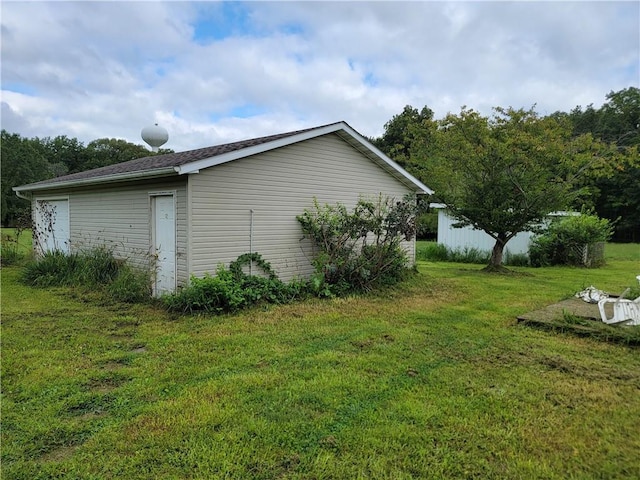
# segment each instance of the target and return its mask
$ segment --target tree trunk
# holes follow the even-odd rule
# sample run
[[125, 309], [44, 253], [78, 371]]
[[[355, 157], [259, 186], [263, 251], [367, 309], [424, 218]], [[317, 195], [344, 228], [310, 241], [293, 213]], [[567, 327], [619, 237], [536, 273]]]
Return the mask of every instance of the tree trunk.
[[497, 268], [502, 266], [503, 257], [503, 253], [505, 244], [504, 240], [499, 236], [493, 248], [489, 264], [492, 267]]
[[484, 269], [484, 271], [489, 272], [507, 273], [510, 272], [506, 267], [502, 266], [503, 254], [504, 249], [507, 239], [505, 235], [499, 235], [493, 248], [490, 260], [488, 265]]

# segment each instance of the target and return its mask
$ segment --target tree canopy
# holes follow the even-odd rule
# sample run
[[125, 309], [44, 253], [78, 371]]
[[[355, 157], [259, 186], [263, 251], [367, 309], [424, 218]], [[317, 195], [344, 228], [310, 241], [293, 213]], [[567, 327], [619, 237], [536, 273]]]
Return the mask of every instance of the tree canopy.
[[[557, 112], [542, 118], [532, 110], [520, 111], [528, 120], [533, 115], [540, 125], [554, 125], [556, 130], [561, 129], [565, 148], [561, 160], [548, 165], [549, 173], [566, 183], [569, 189], [564, 198], [571, 201], [567, 206], [579, 210], [584, 208], [593, 209], [598, 215], [611, 221], [616, 229], [614, 239], [626, 241], [640, 241], [640, 191], [637, 187], [640, 182], [640, 158], [637, 153], [640, 142], [640, 89], [632, 87], [606, 95], [607, 100], [599, 109], [590, 105], [584, 109], [578, 106], [569, 112]], [[406, 106], [403, 111], [385, 124], [385, 133], [379, 138], [373, 140], [374, 144], [420, 179], [436, 190], [436, 194], [442, 194], [435, 185], [434, 170], [445, 154], [436, 155], [438, 149], [442, 153], [443, 138], [453, 131], [446, 126], [456, 115], [440, 120], [434, 120], [432, 111], [426, 105], [420, 112], [414, 107]], [[505, 125], [497, 129], [497, 117], [504, 116], [505, 112], [517, 110], [497, 108], [494, 117], [484, 119], [488, 130], [497, 135], [499, 129], [505, 132]], [[463, 109], [459, 117], [464, 116], [469, 123], [474, 115], [481, 116], [471, 110]], [[477, 135], [478, 148], [482, 151], [487, 149], [486, 139]], [[450, 181], [455, 180], [460, 173], [456, 171], [466, 159], [459, 158]], [[471, 125], [465, 125], [467, 140], [472, 140]], [[536, 151], [530, 157], [535, 158]], [[481, 118], [474, 118], [480, 123]]]
[[459, 114], [450, 114], [440, 121], [429, 145], [425, 145], [421, 152], [424, 171], [438, 200], [446, 205], [449, 212], [458, 222], [457, 226], [469, 226], [484, 231], [496, 240], [489, 266], [493, 269], [500, 268], [505, 244], [519, 232], [535, 229], [550, 212], [566, 208], [577, 193], [575, 183], [580, 171], [592, 166], [604, 151], [599, 143], [587, 138], [573, 139], [570, 124], [548, 117], [541, 117], [532, 109], [528, 110], [496, 107], [491, 117], [485, 117], [472, 110], [463, 108]]

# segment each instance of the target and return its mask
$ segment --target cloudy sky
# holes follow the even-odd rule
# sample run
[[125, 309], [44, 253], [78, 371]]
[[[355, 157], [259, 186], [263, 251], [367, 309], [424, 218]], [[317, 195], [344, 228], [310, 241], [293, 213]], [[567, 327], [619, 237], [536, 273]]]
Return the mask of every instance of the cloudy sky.
[[464, 105], [488, 114], [493, 106], [536, 107], [541, 114], [604, 102], [607, 93], [640, 84], [640, 2], [365, 2], [140, 2], [15, 2], [4, 0], [1, 4], [2, 129], [28, 137], [66, 135], [87, 142], [97, 138], [115, 137], [141, 144], [140, 129], [157, 121], [171, 133], [166, 147], [179, 151], [345, 120], [363, 135], [378, 136], [383, 132], [383, 124], [409, 104], [419, 108], [427, 104], [439, 117]]

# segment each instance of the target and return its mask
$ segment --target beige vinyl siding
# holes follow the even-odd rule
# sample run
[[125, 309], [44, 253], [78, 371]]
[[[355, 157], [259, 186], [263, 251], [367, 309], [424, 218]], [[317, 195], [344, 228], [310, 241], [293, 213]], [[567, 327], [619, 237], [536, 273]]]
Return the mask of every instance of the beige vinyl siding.
[[71, 246], [73, 251], [102, 246], [112, 249], [116, 257], [128, 260], [132, 265], [143, 266], [148, 265], [151, 242], [150, 195], [161, 192], [174, 193], [176, 205], [176, 269], [177, 283], [181, 285], [186, 284], [188, 278], [187, 259], [186, 178], [161, 180], [76, 189], [67, 191], [69, 197]]
[[[377, 198], [379, 192], [400, 199], [413, 191], [334, 134], [324, 136], [206, 169], [189, 177], [191, 232], [190, 245], [191, 273], [200, 276], [208, 272], [213, 274], [218, 264], [227, 264], [242, 254], [250, 251], [251, 210], [253, 210], [253, 250], [269, 261], [283, 280], [287, 280], [312, 273], [310, 244], [302, 236], [296, 216], [312, 206], [314, 197], [322, 204], [339, 202], [349, 207], [354, 206], [360, 197]], [[407, 247], [413, 261], [413, 241]]]

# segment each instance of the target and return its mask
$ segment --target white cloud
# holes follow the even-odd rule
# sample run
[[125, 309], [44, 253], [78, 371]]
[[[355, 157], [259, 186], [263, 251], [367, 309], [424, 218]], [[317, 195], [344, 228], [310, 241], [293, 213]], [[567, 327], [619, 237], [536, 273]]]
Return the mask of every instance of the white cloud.
[[463, 105], [488, 113], [493, 106], [537, 107], [540, 112], [567, 111], [577, 105], [602, 104], [606, 93], [638, 84], [640, 6], [634, 2], [278, 2], [229, 3], [71, 2], [26, 3], [2, 2], [2, 127], [26, 136], [71, 135], [85, 142], [102, 137], [117, 137], [140, 143], [139, 132], [144, 126], [157, 121], [170, 131], [169, 147], [182, 150], [343, 120], [367, 136], [381, 135], [384, 124], [407, 104], [432, 107], [438, 117]]

